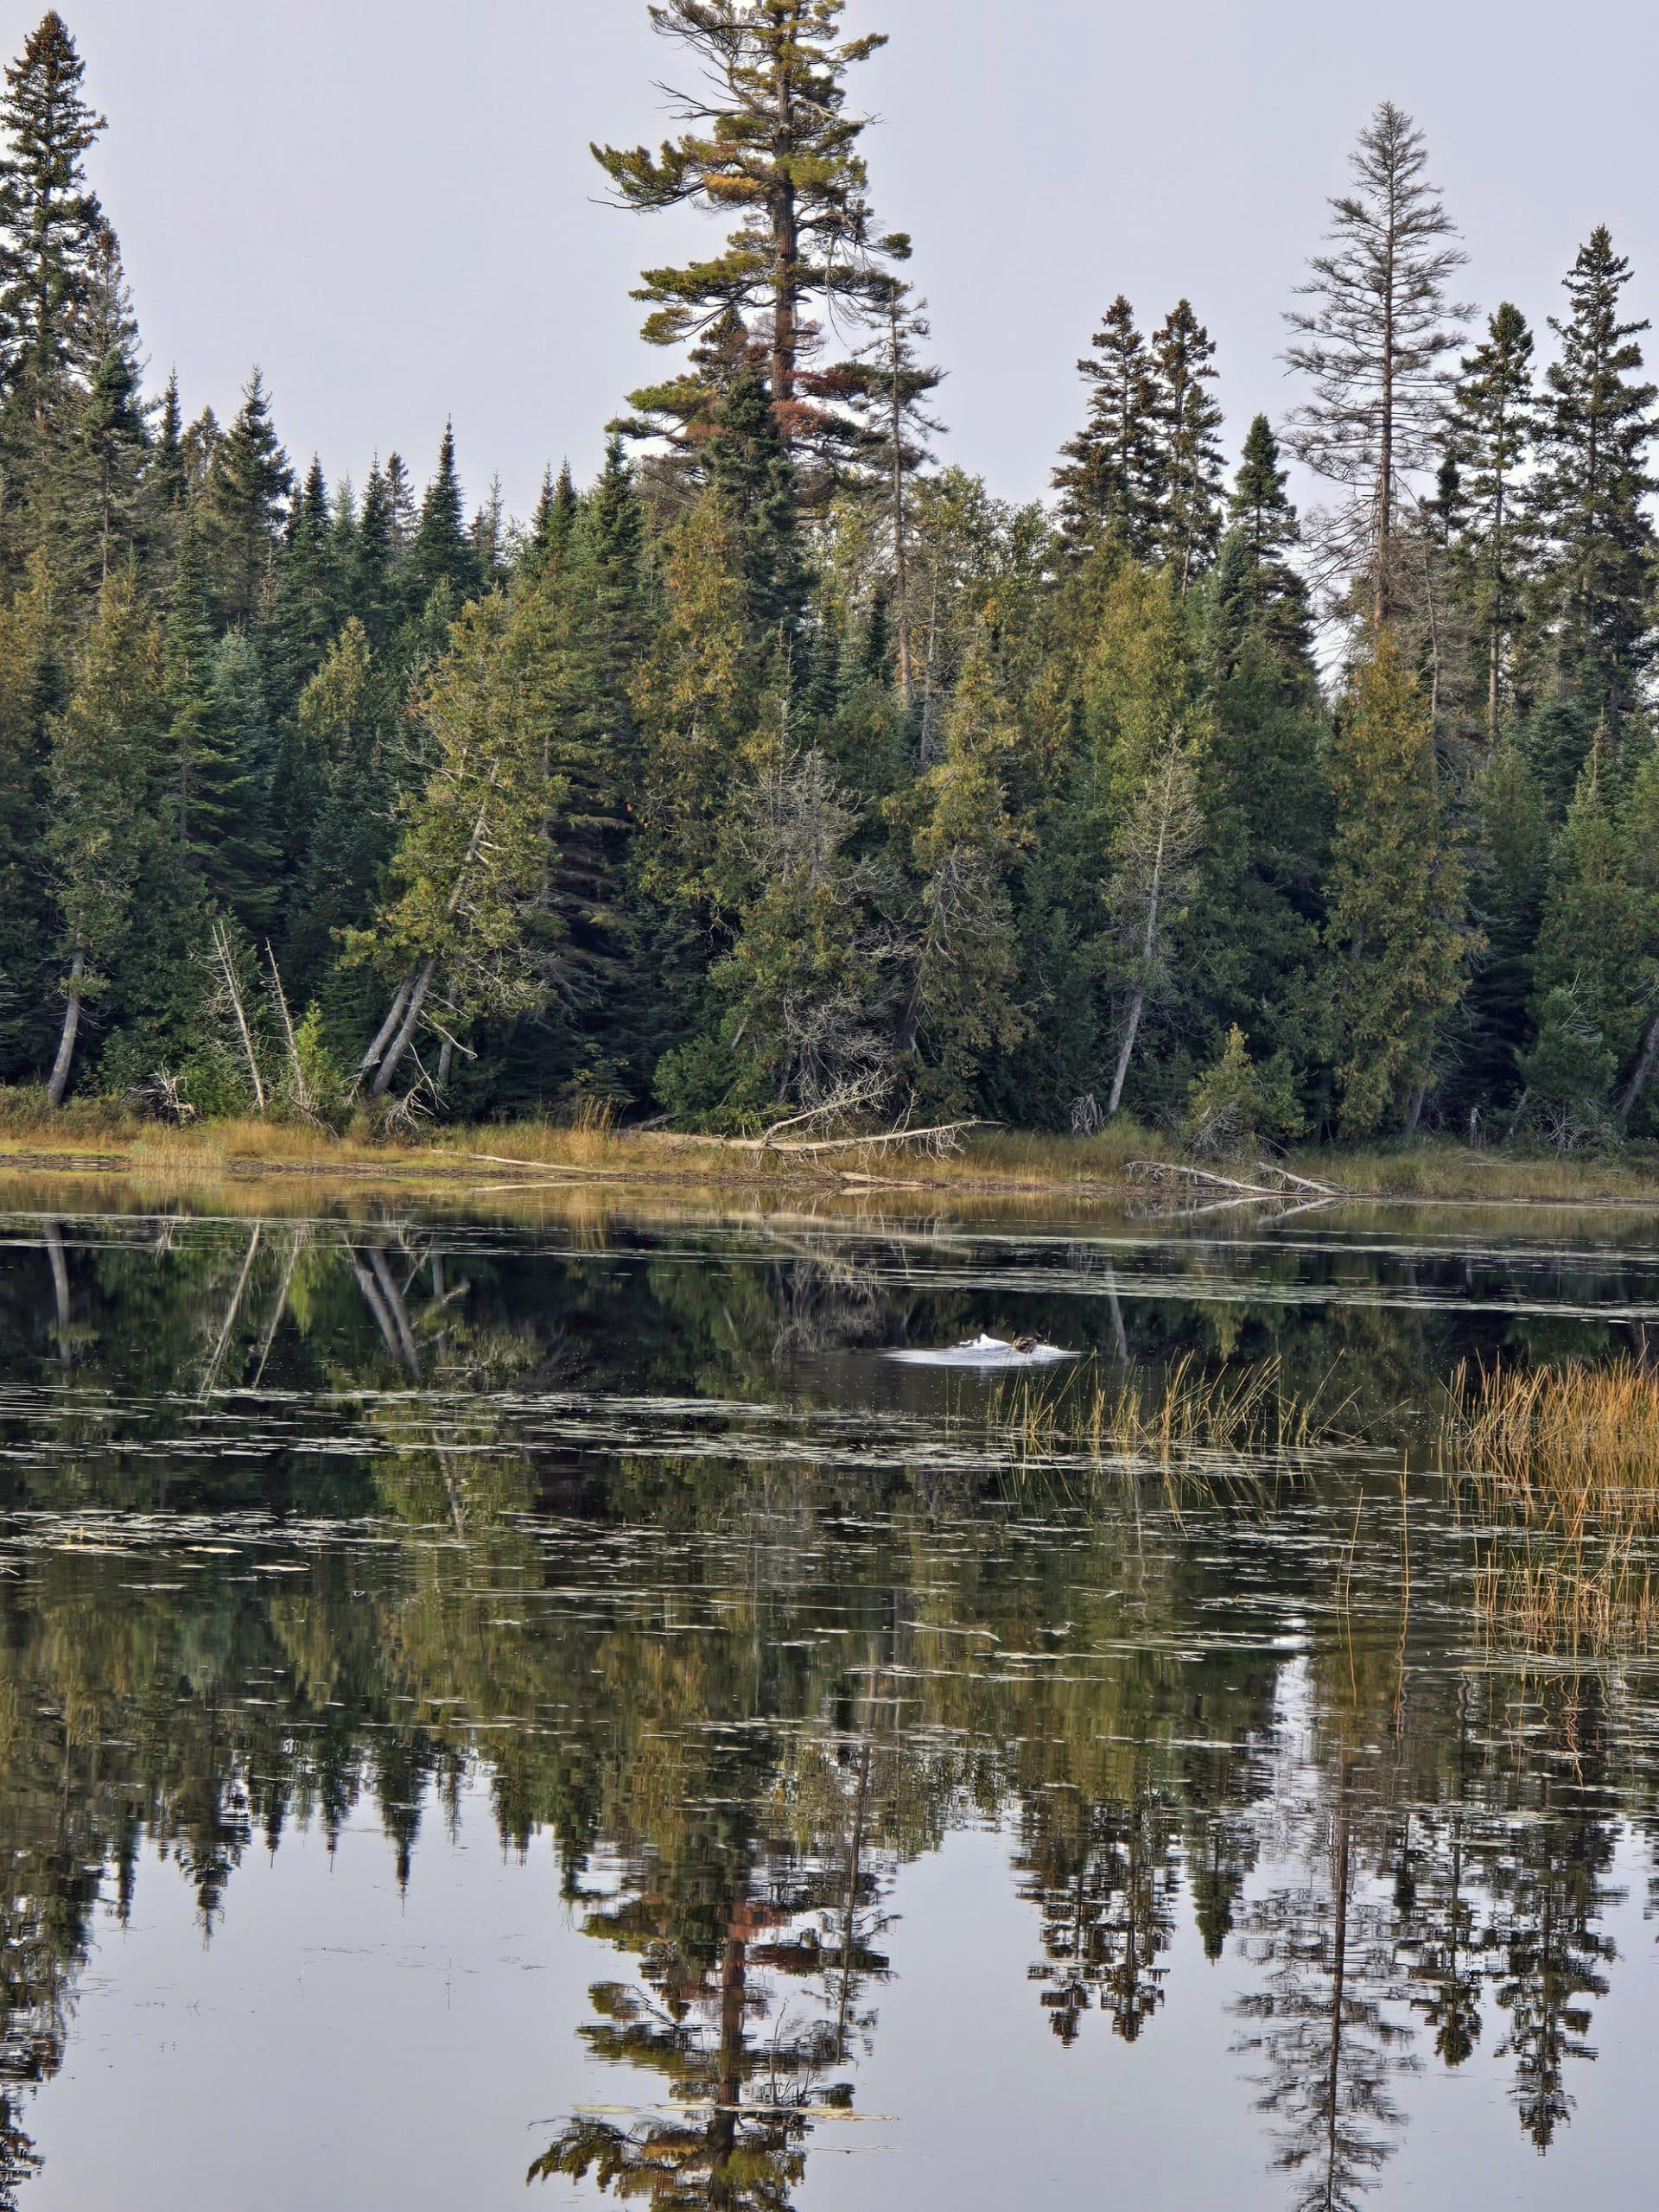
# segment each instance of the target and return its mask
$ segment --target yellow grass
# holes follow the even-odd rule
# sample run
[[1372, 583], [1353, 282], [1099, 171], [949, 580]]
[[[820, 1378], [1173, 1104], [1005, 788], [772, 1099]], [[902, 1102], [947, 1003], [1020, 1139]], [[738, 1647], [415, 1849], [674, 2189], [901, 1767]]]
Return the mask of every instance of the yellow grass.
[[1486, 1525], [1476, 1582], [1484, 1618], [1548, 1654], [1598, 1653], [1649, 1643], [1656, 1620], [1651, 1546], [1659, 1531], [1659, 1376], [1626, 1355], [1606, 1363], [1458, 1370], [1452, 1381], [1440, 1440], [1443, 1465], [1472, 1477]]
[[[769, 1185], [870, 1195], [1000, 1193], [1118, 1201], [1131, 1196], [1139, 1208], [1173, 1215], [1230, 1203], [1224, 1190], [1131, 1190], [1126, 1170], [1133, 1161], [1179, 1160], [1179, 1147], [1130, 1122], [1117, 1122], [1092, 1139], [982, 1128], [939, 1157], [923, 1148], [866, 1143], [827, 1154], [746, 1149], [709, 1138], [615, 1128], [603, 1106], [585, 1108], [572, 1120], [535, 1119], [491, 1127], [431, 1126], [387, 1138], [364, 1116], [339, 1136], [303, 1122], [245, 1118], [179, 1128], [138, 1117], [111, 1101], [73, 1101], [54, 1115], [41, 1093], [0, 1089], [0, 1173], [104, 1168], [152, 1182], [195, 1185], [267, 1175], [471, 1186], [575, 1175], [644, 1185], [753, 1189]], [[1412, 1146], [1366, 1153], [1306, 1149], [1291, 1166], [1353, 1198], [1401, 1201], [1652, 1205], [1659, 1210], [1659, 1154], [1605, 1160], [1479, 1152], [1429, 1139]], [[1255, 1162], [1203, 1164], [1248, 1182]]]
[[1251, 1456], [1294, 1451], [1338, 1440], [1344, 1407], [1325, 1388], [1306, 1400], [1287, 1390], [1278, 1359], [1216, 1370], [1190, 1353], [1154, 1375], [1127, 1373], [1102, 1378], [1090, 1364], [1058, 1382], [1040, 1382], [1028, 1377], [1002, 1388], [993, 1399], [992, 1417], [1032, 1453], [1071, 1449], [1101, 1459], [1112, 1456], [1165, 1461], [1197, 1450], [1231, 1451]]

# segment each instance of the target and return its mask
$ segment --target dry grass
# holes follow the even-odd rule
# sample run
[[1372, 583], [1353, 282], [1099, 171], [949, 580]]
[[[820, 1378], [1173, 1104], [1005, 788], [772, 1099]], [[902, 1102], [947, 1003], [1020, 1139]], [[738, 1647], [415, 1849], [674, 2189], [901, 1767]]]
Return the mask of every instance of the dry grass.
[[992, 1420], [1011, 1434], [1022, 1452], [1036, 1456], [1059, 1452], [1082, 1452], [1093, 1459], [1135, 1459], [1166, 1463], [1199, 1451], [1227, 1451], [1248, 1456], [1269, 1456], [1350, 1440], [1339, 1427], [1348, 1402], [1332, 1398], [1328, 1383], [1306, 1400], [1287, 1390], [1279, 1360], [1214, 1369], [1193, 1354], [1185, 1354], [1154, 1375], [1132, 1372], [1103, 1378], [1091, 1363], [1056, 1383], [1027, 1378], [1003, 1386], [993, 1398]]
[[1601, 1364], [1458, 1370], [1452, 1380], [1440, 1440], [1442, 1465], [1471, 1477], [1485, 1521], [1477, 1579], [1478, 1605], [1486, 1623], [1553, 1656], [1647, 1646], [1656, 1626], [1652, 1551], [1659, 1532], [1659, 1376], [1627, 1356]]
[[[178, 1128], [138, 1116], [111, 1101], [73, 1101], [54, 1115], [39, 1092], [0, 1090], [0, 1172], [42, 1172], [60, 1165], [193, 1185], [269, 1175], [475, 1186], [539, 1175], [714, 1188], [779, 1186], [861, 1194], [999, 1194], [1118, 1201], [1129, 1194], [1126, 1170], [1131, 1160], [1177, 1160], [1179, 1147], [1128, 1121], [1088, 1138], [981, 1129], [942, 1157], [918, 1148], [868, 1145], [813, 1156], [734, 1147], [714, 1139], [618, 1128], [607, 1103], [594, 1101], [564, 1123], [543, 1118], [485, 1128], [432, 1127], [389, 1138], [364, 1116], [340, 1135], [304, 1122], [245, 1118]], [[1502, 1204], [1659, 1204], [1659, 1158], [1594, 1160], [1476, 1152], [1441, 1140], [1367, 1153], [1306, 1151], [1292, 1165], [1357, 1197]]]

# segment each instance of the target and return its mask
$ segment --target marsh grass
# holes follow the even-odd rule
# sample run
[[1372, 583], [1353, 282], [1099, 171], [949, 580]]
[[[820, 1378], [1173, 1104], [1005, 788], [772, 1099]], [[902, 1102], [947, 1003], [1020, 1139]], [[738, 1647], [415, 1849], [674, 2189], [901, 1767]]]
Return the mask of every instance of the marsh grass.
[[1335, 1370], [1306, 1398], [1288, 1389], [1280, 1360], [1215, 1367], [1194, 1353], [1184, 1353], [1165, 1368], [1103, 1374], [1092, 1359], [1058, 1379], [1027, 1377], [1001, 1385], [992, 1398], [991, 1420], [1033, 1459], [1064, 1452], [1102, 1462], [1113, 1459], [1169, 1463], [1198, 1452], [1227, 1452], [1255, 1458], [1274, 1457], [1354, 1440], [1340, 1427], [1351, 1401], [1332, 1395]]
[[1477, 1603], [1486, 1623], [1553, 1656], [1648, 1646], [1655, 1630], [1654, 1549], [1659, 1536], [1659, 1376], [1626, 1354], [1606, 1363], [1459, 1370], [1452, 1376], [1440, 1435], [1441, 1464], [1471, 1482], [1484, 1524], [1478, 1536]]

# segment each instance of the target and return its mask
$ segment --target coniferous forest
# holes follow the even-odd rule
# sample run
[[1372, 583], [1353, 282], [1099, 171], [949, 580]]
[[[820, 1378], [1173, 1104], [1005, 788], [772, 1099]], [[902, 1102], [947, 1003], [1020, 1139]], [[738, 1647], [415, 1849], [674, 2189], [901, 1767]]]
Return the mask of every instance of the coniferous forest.
[[357, 486], [283, 449], [277, 403], [256, 371], [223, 417], [151, 381], [114, 226], [86, 173], [102, 125], [69, 28], [49, 12], [5, 73], [0, 257], [0, 1082], [49, 1099], [109, 1098], [171, 1113], [467, 1118], [591, 1109], [687, 1129], [962, 1116], [1085, 1134], [1126, 1113], [1208, 1145], [1444, 1130], [1580, 1144], [1651, 1134], [1659, 1106], [1659, 751], [1650, 671], [1659, 637], [1650, 452], [1659, 417], [1617, 236], [1598, 226], [1580, 246], [1545, 329], [1459, 297], [1465, 254], [1411, 117], [1380, 105], [1309, 229], [1310, 260], [1286, 317], [1288, 410], [1224, 446], [1216, 342], [1171, 270], [1167, 313], [1103, 301], [1047, 502], [1013, 507], [944, 455], [948, 397], [911, 239], [888, 224], [869, 168], [857, 79], [880, 38], [845, 35], [841, 0], [664, 0], [650, 12], [694, 99], [660, 149], [596, 145], [597, 176], [653, 259], [656, 212], [703, 210], [708, 257], [640, 280], [662, 379], [620, 404], [597, 481], [551, 471], [529, 518], [466, 492], [455, 432], [435, 424], [433, 455], [384, 454]]

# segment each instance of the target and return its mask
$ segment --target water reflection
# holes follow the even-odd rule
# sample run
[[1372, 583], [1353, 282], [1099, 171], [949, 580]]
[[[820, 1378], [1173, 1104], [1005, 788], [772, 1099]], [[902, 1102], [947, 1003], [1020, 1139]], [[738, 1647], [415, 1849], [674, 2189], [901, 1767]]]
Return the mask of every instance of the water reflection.
[[[1501, 2068], [1517, 2129], [1542, 2152], [1570, 2126], [1614, 1986], [1652, 2024], [1650, 1961], [1619, 1955], [1620, 1865], [1655, 1862], [1656, 1716], [1645, 1651], [1580, 1656], [1507, 1644], [1480, 1596], [1480, 1541], [1464, 1491], [1395, 1449], [1452, 1360], [1534, 1328], [1527, 1316], [1449, 1297], [1459, 1275], [1538, 1289], [1541, 1255], [1423, 1251], [1371, 1255], [1388, 1302], [1361, 1301], [1363, 1249], [1178, 1249], [1113, 1265], [1109, 1299], [1075, 1237], [969, 1271], [957, 1236], [644, 1229], [581, 1242], [412, 1220], [212, 1222], [118, 1218], [13, 1222], [1, 1268], [0, 1593], [0, 2202], [29, 2204], [40, 2133], [99, 1929], [130, 1922], [141, 1884], [186, 1882], [204, 1939], [238, 1911], [239, 1870], [300, 1827], [333, 1839], [372, 1805], [401, 1884], [448, 1840], [481, 1786], [506, 1852], [552, 1851], [594, 1962], [582, 2040], [594, 2091], [536, 2141], [529, 2177], [661, 2205], [783, 2209], [810, 2195], [815, 2149], [868, 2125], [906, 1872], [964, 1826], [995, 1828], [1031, 1931], [1027, 1978], [986, 1987], [962, 2035], [1012, 2045], [1034, 2006], [1052, 2031], [1051, 2064], [1111, 2068], [1155, 2047], [1178, 1999], [1217, 2016], [1232, 2056], [1196, 2093], [1253, 2112], [1279, 2203], [1335, 2209], [1387, 2181], [1426, 2076], [1485, 2063]], [[1180, 1473], [1033, 1463], [987, 1427], [988, 1400], [861, 1355], [1005, 1322], [1011, 1313], [1116, 1360], [1273, 1351], [1310, 1376], [1334, 1362], [1388, 1446], [1245, 1466], [1200, 1453]], [[1659, 1262], [1636, 1249], [1572, 1262], [1572, 1318], [1545, 1331], [1618, 1334], [1589, 1309], [1643, 1303]], [[485, 2196], [523, 2186], [525, 2158], [507, 2143]], [[1277, 1294], [1322, 1272], [1344, 1280], [1335, 1303]]]

